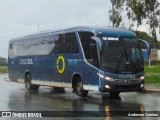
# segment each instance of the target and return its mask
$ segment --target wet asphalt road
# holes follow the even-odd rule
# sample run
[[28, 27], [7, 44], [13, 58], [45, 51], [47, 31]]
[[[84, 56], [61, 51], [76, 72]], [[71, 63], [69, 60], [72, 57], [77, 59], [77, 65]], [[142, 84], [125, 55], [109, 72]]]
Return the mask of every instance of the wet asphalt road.
[[[30, 91], [24, 88], [24, 84], [11, 82], [8, 79], [8, 75], [6, 74], [0, 74], [0, 96], [1, 94], [0, 103], [0, 111], [95, 111], [95, 113], [99, 113], [99, 111], [101, 111], [105, 112], [107, 116], [109, 116], [115, 112], [109, 112], [112, 111], [133, 111], [133, 113], [145, 111], [160, 111], [160, 94], [156, 94], [154, 93], [150, 94], [146, 93], [122, 93], [118, 96], [117, 97], [113, 97], [109, 96], [109, 94], [102, 95], [98, 93], [94, 92], [91, 92], [86, 98], [82, 98], [78, 97], [74, 92], [73, 94], [71, 89], [65, 89], [65, 92], [58, 93], [53, 91], [54, 90], [50, 87], [40, 87], [39, 91], [38, 92]], [[46, 119], [44, 120], [48, 119], [55, 120], [53, 119], [62, 120], [68, 120], [72, 119], [79, 120], [83, 119], [86, 120], [111, 120], [118, 119], [115, 117], [91, 117], [92, 115], [88, 116], [90, 117], [70, 117], [42, 118], [23, 118], [24, 119], [39, 119], [41, 120]], [[151, 119], [156, 120], [160, 119], [160, 117], [146, 117], [144, 118], [136, 117], [136, 119], [144, 120], [146, 119], [149, 120]], [[124, 119], [128, 120], [129, 119], [135, 119], [134, 117], [127, 117], [127, 116], [122, 118], [122, 117], [118, 118], [119, 120]], [[2, 120], [23, 119], [21, 118], [1, 118]], [[94, 115], [95, 115], [94, 112], [89, 113]], [[115, 114], [120, 114], [116, 112]]]

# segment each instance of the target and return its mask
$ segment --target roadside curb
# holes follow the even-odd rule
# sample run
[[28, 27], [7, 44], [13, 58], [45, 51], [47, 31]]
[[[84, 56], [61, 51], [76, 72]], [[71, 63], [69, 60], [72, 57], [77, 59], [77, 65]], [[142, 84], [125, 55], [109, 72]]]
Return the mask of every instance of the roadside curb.
[[160, 89], [144, 89], [143, 92], [148, 93], [159, 93], [160, 95]]

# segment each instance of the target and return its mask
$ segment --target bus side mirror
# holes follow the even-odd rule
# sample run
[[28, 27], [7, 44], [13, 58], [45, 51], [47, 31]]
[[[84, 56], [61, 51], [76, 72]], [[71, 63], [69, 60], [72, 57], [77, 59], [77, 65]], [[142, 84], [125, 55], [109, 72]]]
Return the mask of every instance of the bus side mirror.
[[149, 55], [151, 54], [151, 50], [150, 43], [148, 41], [140, 39], [138, 39], [139, 42], [144, 44], [147, 49], [148, 56]]
[[98, 46], [99, 51], [101, 54], [102, 50], [102, 40], [100, 38], [96, 37], [90, 37], [94, 40], [95, 40]]

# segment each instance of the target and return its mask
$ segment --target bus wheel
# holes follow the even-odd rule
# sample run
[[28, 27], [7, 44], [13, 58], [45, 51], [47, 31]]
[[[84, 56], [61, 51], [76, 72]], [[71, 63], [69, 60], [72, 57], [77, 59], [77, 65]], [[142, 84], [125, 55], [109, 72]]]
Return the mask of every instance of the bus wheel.
[[83, 88], [83, 84], [81, 79], [78, 79], [78, 80], [75, 87], [76, 94], [81, 97], [86, 97], [88, 95], [88, 91], [84, 90]]
[[28, 73], [25, 77], [25, 87], [29, 90], [38, 90], [39, 89], [39, 85], [33, 85], [31, 82], [31, 75], [29, 74]]
[[110, 96], [118, 96], [120, 93], [121, 92], [110, 92]]

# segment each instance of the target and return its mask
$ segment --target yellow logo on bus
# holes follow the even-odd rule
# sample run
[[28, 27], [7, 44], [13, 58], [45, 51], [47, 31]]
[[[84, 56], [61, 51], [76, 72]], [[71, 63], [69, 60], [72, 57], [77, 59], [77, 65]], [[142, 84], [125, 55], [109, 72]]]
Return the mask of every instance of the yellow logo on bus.
[[[57, 59], [56, 64], [56, 66], [58, 73], [62, 74], [64, 72], [65, 68], [65, 60], [63, 56], [59, 56]], [[62, 63], [61, 64], [61, 62], [62, 62]]]

